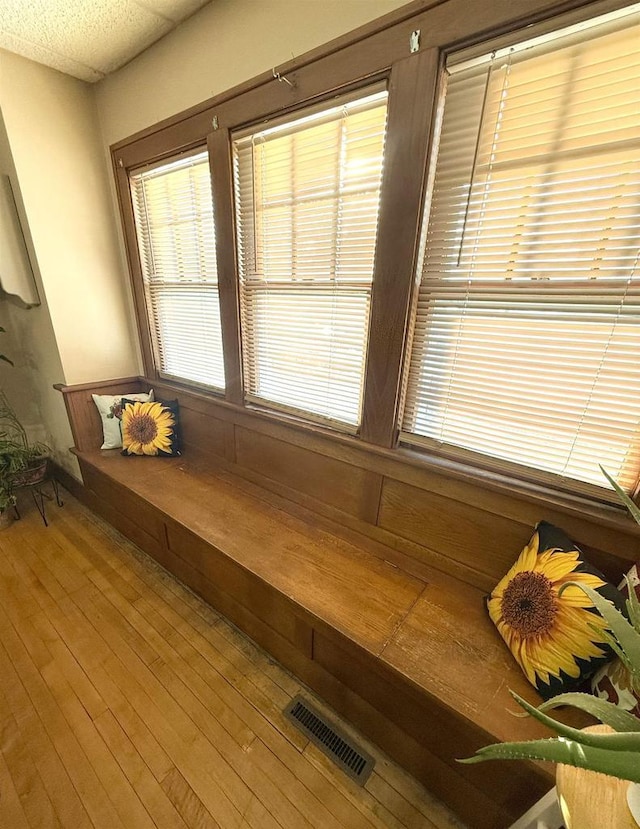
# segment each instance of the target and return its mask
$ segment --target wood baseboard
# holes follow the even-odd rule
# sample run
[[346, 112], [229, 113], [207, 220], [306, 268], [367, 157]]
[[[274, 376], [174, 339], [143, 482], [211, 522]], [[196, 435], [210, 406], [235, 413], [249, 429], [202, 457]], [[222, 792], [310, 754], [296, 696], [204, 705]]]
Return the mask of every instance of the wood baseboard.
[[87, 494], [84, 484], [78, 480], [59, 464], [52, 462], [53, 473], [56, 480], [61, 485], [80, 502], [87, 504]]

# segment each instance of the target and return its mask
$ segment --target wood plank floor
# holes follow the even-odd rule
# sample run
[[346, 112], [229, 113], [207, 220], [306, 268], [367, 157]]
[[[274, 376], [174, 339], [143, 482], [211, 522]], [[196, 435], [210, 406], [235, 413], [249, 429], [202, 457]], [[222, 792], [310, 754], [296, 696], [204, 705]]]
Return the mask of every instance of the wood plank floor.
[[[377, 759], [376, 769], [364, 789], [353, 783], [283, 718], [282, 708], [301, 689], [299, 683], [247, 638], [129, 542], [64, 492], [65, 507], [48, 506], [49, 529], [25, 498], [22, 519], [0, 534], [0, 828], [137, 829], [452, 829], [460, 826], [442, 804], [365, 740], [361, 742]], [[321, 709], [325, 707], [307, 689], [302, 689]]]

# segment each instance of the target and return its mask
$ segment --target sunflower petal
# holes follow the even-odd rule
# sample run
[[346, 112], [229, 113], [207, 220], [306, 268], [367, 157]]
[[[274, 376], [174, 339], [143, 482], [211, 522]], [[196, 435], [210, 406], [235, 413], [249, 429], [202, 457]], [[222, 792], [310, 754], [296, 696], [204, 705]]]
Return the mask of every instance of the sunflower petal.
[[534, 569], [538, 557], [539, 549], [539, 534], [536, 529], [529, 543], [523, 550], [514, 567], [517, 567], [516, 572], [528, 571]]
[[550, 581], [555, 582], [566, 577], [574, 572], [576, 567], [580, 562], [578, 551], [561, 552], [554, 548], [550, 548], [540, 554], [535, 566], [536, 570], [542, 572]]

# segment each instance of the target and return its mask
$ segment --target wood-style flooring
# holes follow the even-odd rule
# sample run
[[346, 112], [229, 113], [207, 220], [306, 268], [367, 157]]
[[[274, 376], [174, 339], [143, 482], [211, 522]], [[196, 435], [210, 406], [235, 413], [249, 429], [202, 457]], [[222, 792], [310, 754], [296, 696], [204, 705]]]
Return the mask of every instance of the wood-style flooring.
[[[459, 826], [445, 807], [365, 740], [361, 742], [377, 759], [376, 769], [364, 788], [357, 786], [299, 733], [280, 713], [291, 697], [302, 690], [298, 682], [227, 621], [96, 516], [63, 491], [65, 507], [48, 506], [49, 528], [45, 528], [36, 510], [23, 498], [23, 517], [0, 535], [0, 829], [156, 829], [452, 829]], [[302, 689], [320, 708], [324, 707], [309, 691]]]

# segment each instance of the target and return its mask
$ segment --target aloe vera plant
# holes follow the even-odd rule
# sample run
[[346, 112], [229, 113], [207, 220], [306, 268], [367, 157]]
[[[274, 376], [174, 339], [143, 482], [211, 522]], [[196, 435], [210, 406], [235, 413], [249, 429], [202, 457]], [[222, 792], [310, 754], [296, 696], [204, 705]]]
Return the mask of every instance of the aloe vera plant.
[[[512, 696], [526, 712], [553, 730], [559, 737], [540, 740], [495, 744], [480, 749], [475, 756], [459, 761], [463, 763], [474, 763], [495, 759], [520, 759], [543, 760], [570, 765], [606, 774], [640, 784], [640, 719], [608, 702], [585, 693], [563, 693], [535, 708], [512, 691]], [[640, 689], [640, 605], [633, 586], [629, 584], [629, 596], [627, 603], [628, 620], [608, 601], [590, 587], [574, 583], [566, 583], [563, 588], [578, 587], [588, 595], [596, 609], [608, 623], [611, 633], [607, 635], [612, 648], [628, 669], [635, 689]], [[563, 724], [545, 712], [564, 705], [575, 707], [595, 716], [604, 724], [613, 729], [613, 733], [603, 734], [588, 733]], [[636, 522], [640, 525], [640, 509], [601, 466], [604, 474]]]

